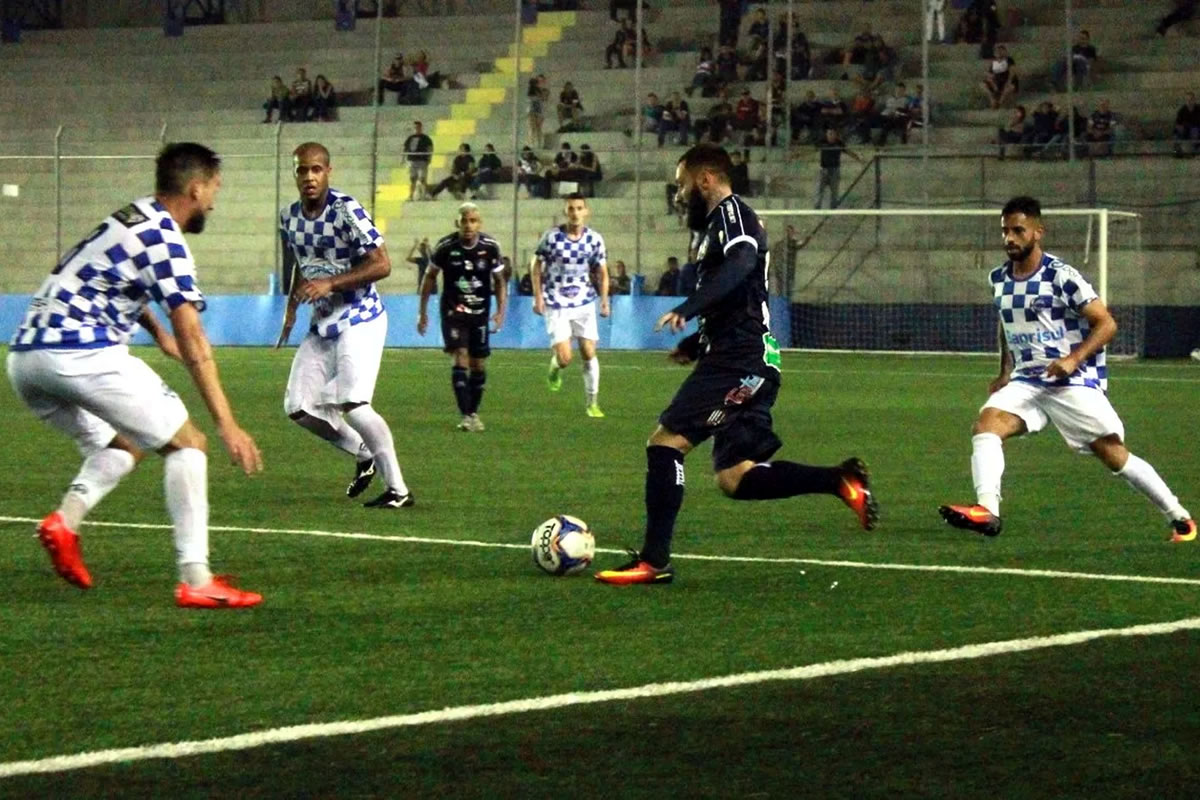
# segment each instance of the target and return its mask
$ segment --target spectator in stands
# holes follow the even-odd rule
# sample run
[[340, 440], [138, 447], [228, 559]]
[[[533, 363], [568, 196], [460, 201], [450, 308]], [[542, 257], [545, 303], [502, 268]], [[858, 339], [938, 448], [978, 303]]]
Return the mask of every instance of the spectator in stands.
[[[924, 111], [925, 98], [922, 84], [917, 84], [915, 93], [909, 97], [909, 118], [908, 133], [915, 128], [920, 128], [924, 127], [924, 123], [925, 109]], [[933, 117], [933, 108], [928, 109], [931, 121]]]
[[971, 0], [971, 6], [977, 11], [982, 23], [983, 32], [980, 52], [981, 58], [992, 58], [995, 44], [997, 38], [1000, 25], [996, 0]]
[[[811, 48], [806, 35], [802, 31], [796, 30], [791, 35], [791, 78], [795, 80], [807, 79], [811, 73]], [[785, 15], [780, 15], [780, 21], [775, 34], [773, 48], [775, 56], [775, 70], [782, 73], [787, 73], [787, 45], [789, 33], [789, 26]], [[798, 19], [794, 11], [791, 23], [792, 28], [798, 28]]]
[[[609, 8], [610, 12], [610, 19], [615, 22], [618, 21], [618, 11], [624, 11], [627, 19], [632, 19], [636, 17], [636, 13], [637, 0], [610, 0]], [[647, 8], [648, 4], [643, 0], [642, 5], [643, 10]]]
[[[652, 58], [653, 50], [646, 28], [644, 26], [641, 30], [642, 46], [642, 61], [644, 67], [648, 60]], [[624, 58], [630, 62], [636, 64], [637, 55], [636, 51], [637, 45], [636, 37], [631, 36], [624, 42]]]
[[751, 185], [748, 170], [747, 155], [748, 151], [733, 150], [730, 155], [733, 168], [730, 175], [730, 183], [733, 193], [745, 197], [751, 196]]
[[631, 291], [631, 279], [627, 272], [627, 267], [624, 261], [616, 260], [614, 267], [614, 273], [610, 278], [610, 295], [628, 295]]
[[758, 124], [759, 118], [759, 102], [752, 97], [749, 88], [744, 88], [736, 105], [733, 119], [731, 123], [734, 130], [742, 132], [752, 132]]
[[876, 45], [866, 51], [860, 72], [853, 77], [855, 83], [872, 95], [885, 81], [895, 81], [895, 64], [897, 57], [895, 51], [886, 45], [881, 38], [877, 38]]
[[427, 84], [430, 76], [429, 69], [429, 59], [426, 50], [419, 50], [416, 56], [411, 59], [410, 64], [414, 76], [419, 75], [426, 79]]
[[405, 78], [404, 71], [404, 57], [398, 53], [393, 59], [378, 82], [378, 104], [383, 104], [385, 90], [400, 92]]
[[473, 181], [477, 172], [475, 159], [468, 143], [461, 143], [452, 164], [450, 174], [432, 189], [430, 197], [435, 200], [441, 191], [448, 189], [456, 199], [461, 199]]
[[[945, 10], [946, 0], [926, 0], [925, 23], [925, 39], [930, 42], [941, 43], [945, 41]], [[936, 39], [934, 35], [936, 30]]]
[[695, 291], [697, 287], [698, 275], [697, 265], [694, 260], [688, 259], [680, 268], [679, 277], [677, 283], [677, 291], [679, 296], [690, 297]]
[[662, 274], [655, 294], [658, 296], [677, 296], [679, 293], [679, 279], [680, 275], [679, 262], [677, 257], [668, 257], [666, 270]]
[[413, 133], [404, 141], [403, 149], [409, 165], [410, 181], [410, 198], [414, 200], [424, 199], [428, 192], [428, 169], [433, 149], [433, 143], [430, 137], [424, 134], [422, 121], [413, 121]]
[[[1071, 70], [1076, 82], [1076, 87], [1089, 76], [1092, 64], [1096, 59], [1098, 55], [1096, 48], [1090, 43], [1090, 33], [1086, 30], [1081, 30], [1071, 51]], [[1068, 68], [1066, 58], [1056, 60], [1052, 68], [1052, 75], [1055, 88], [1065, 92]]]
[[621, 23], [612, 41], [607, 47], [605, 53], [605, 69], [612, 69], [614, 57], [619, 67], [623, 69], [627, 67], [624, 57], [625, 48], [628, 41], [637, 35], [632, 19], [624, 18]]
[[841, 51], [841, 61], [843, 72], [840, 79], [849, 80], [852, 64], [862, 64], [868, 52], [877, 48], [876, 37], [872, 31], [870, 23], [868, 22], [863, 24], [863, 30], [854, 37]]
[[[1179, 108], [1175, 120], [1174, 129], [1175, 151], [1177, 156], [1196, 155], [1200, 150], [1200, 106], [1197, 106], [1195, 92], [1188, 92], [1184, 104]], [[1190, 143], [1189, 152], [1185, 152], [1185, 143]]]
[[305, 68], [297, 68], [296, 79], [292, 82], [289, 98], [291, 117], [292, 121], [308, 121], [311, 103], [312, 87], [311, 81], [307, 77]]
[[1051, 155], [1065, 154], [1063, 147], [1064, 136], [1062, 130], [1062, 120], [1056, 108], [1048, 101], [1043, 101], [1037, 108], [1032, 117], [1032, 125], [1030, 134], [1031, 152], [1041, 158]]
[[902, 143], [907, 143], [910, 118], [910, 99], [907, 95], [906, 85], [902, 82], [897, 82], [892, 95], [886, 99], [878, 116], [877, 124], [880, 130], [878, 142], [879, 146], [886, 146], [890, 134], [894, 132], [899, 133]]
[[[471, 185], [472, 192], [471, 199], [478, 199], [483, 186], [505, 182], [506, 178], [501, 160], [495, 151], [493, 144], [487, 143], [479, 160], [477, 173]], [[511, 179], [510, 172], [507, 179]]]
[[719, 47], [715, 62], [716, 78], [722, 84], [734, 83], [739, 80], [738, 70], [739, 66], [739, 60], [736, 52], [730, 44], [723, 44]]
[[417, 272], [417, 280], [416, 285], [418, 288], [422, 286], [426, 270], [430, 262], [431, 256], [431, 249], [428, 238], [427, 237], [417, 240], [416, 238], [406, 258], [407, 263], [411, 263], [415, 265]]
[[569, 142], [562, 142], [560, 149], [555, 155], [552, 165], [546, 172], [546, 179], [553, 181], [576, 181], [577, 174], [575, 168], [578, 162], [578, 156], [571, 148]]
[[741, 20], [746, 3], [741, 0], [718, 0], [719, 10], [719, 20], [718, 45], [727, 45], [735, 49], [739, 36]]
[[530, 79], [527, 92], [528, 108], [528, 121], [531, 141], [539, 148], [544, 145], [543, 129], [545, 104], [549, 97], [549, 91], [546, 78], [543, 74], [539, 75]]
[[1020, 146], [1019, 150], [1023, 151], [1025, 145], [1029, 144], [1030, 138], [1029, 124], [1026, 108], [1022, 105], [1017, 105], [1013, 111], [1011, 118], [1006, 126], [999, 128], [997, 138], [997, 143], [999, 147], [999, 158], [1004, 161], [1009, 146]]
[[428, 83], [423, 75], [415, 71], [412, 65], [406, 63], [402, 68], [402, 79], [399, 84], [398, 97], [398, 104], [409, 105], [423, 104], [423, 91], [428, 88]]
[[983, 40], [984, 34], [984, 27], [982, 18], [975, 6], [967, 7], [956, 26], [953, 39], [956, 43], [980, 44]]
[[270, 87], [268, 100], [263, 105], [265, 112], [264, 123], [271, 123], [273, 110], [278, 110], [279, 114], [278, 119], [281, 121], [290, 118], [290, 110], [289, 91], [279, 75], [273, 77]]
[[705, 140], [714, 143], [720, 143], [725, 137], [733, 116], [733, 108], [728, 99], [727, 90], [721, 89], [717, 100], [710, 108], [707, 116], [703, 123]]
[[658, 138], [660, 147], [662, 143], [662, 125], [665, 108], [655, 92], [649, 92], [641, 112], [642, 131], [655, 134]]
[[871, 129], [878, 115], [875, 108], [874, 100], [866, 89], [861, 89], [851, 102], [848, 123], [858, 135], [861, 144], [869, 144], [871, 139]]
[[1088, 143], [1089, 154], [1093, 157], [1104, 157], [1113, 155], [1113, 145], [1115, 137], [1115, 129], [1117, 122], [1115, 114], [1111, 111], [1109, 101], [1101, 98], [1097, 108], [1088, 119], [1085, 135], [1085, 139]]
[[1004, 45], [996, 45], [994, 58], [990, 60], [983, 84], [988, 95], [992, 109], [998, 109], [1003, 104], [1014, 99], [1019, 89], [1019, 79], [1015, 70], [1015, 62]]
[[1174, 0], [1174, 10], [1169, 14], [1161, 19], [1155, 31], [1161, 36], [1164, 36], [1169, 28], [1179, 23], [1191, 20], [1195, 15], [1199, 4], [1197, 0]]
[[318, 74], [315, 81], [312, 99], [312, 119], [318, 121], [333, 121], [337, 102], [334, 87], [323, 74]]
[[[820, 119], [821, 125], [826, 128], [833, 127], [839, 130], [844, 126], [849, 116], [849, 106], [841, 99], [840, 92], [836, 86], [832, 86], [829, 93], [829, 97], [821, 103]], [[819, 144], [824, 145], [823, 141]]]
[[818, 126], [821, 116], [821, 104], [817, 99], [814, 91], [808, 90], [803, 101], [793, 106], [791, 110], [791, 135], [793, 143], [801, 142], [806, 143], [815, 142], [819, 133]]
[[862, 159], [857, 154], [847, 148], [842, 140], [839, 132], [836, 128], [830, 127], [825, 130], [825, 139], [820, 148], [820, 175], [813, 208], [821, 208], [823, 194], [826, 187], [830, 188], [830, 208], [835, 209], [839, 206], [840, 166], [842, 153], [846, 153], [860, 163]]
[[575, 170], [578, 176], [577, 180], [584, 197], [595, 197], [596, 191], [596, 182], [604, 178], [604, 171], [600, 167], [600, 158], [588, 143], [582, 143], [580, 147], [580, 163], [576, 164]]
[[583, 107], [580, 96], [572, 82], [566, 81], [561, 91], [557, 108], [558, 121], [559, 125], [558, 132], [577, 130], [581, 121], [581, 115], [583, 111]]
[[520, 159], [518, 163], [518, 183], [526, 186], [529, 198], [549, 198], [548, 183], [543, 175], [544, 169], [539, 157], [528, 145], [522, 148]]
[[674, 91], [668, 101], [664, 106], [662, 121], [659, 128], [658, 145], [662, 146], [667, 133], [678, 133], [678, 145], [687, 146], [691, 124], [690, 111], [687, 101], [682, 99], [680, 92]]
[[690, 98], [696, 89], [700, 89], [702, 97], [711, 97], [715, 95], [718, 84], [715, 62], [710, 49], [704, 46], [701, 50], [691, 85], [686, 88], [686, 93]]

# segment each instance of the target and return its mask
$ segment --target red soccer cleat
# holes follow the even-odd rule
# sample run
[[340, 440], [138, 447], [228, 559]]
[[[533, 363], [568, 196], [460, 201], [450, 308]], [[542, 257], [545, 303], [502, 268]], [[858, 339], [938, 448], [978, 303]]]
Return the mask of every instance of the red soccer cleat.
[[176, 606], [183, 608], [242, 608], [255, 606], [262, 602], [263, 598], [261, 594], [238, 590], [229, 584], [230, 576], [214, 576], [209, 583], [201, 587], [192, 587], [185, 583], [178, 583], [175, 590]]
[[867, 465], [860, 459], [855, 457], [846, 460], [839, 465], [842, 475], [838, 489], [838, 495], [846, 505], [854, 511], [863, 529], [872, 530], [877, 525], [879, 518], [879, 508], [870, 487]]
[[667, 584], [672, 582], [674, 577], [673, 567], [669, 563], [664, 567], [658, 569], [642, 559], [636, 551], [629, 550], [631, 561], [617, 568], [598, 572], [594, 575], [598, 581], [613, 585], [652, 584]]
[[994, 515], [984, 507], [977, 505], [944, 505], [939, 507], [939, 512], [945, 521], [953, 527], [973, 531], [988, 536], [998, 536], [1003, 528], [1000, 518]]
[[1186, 519], [1184, 520], [1176, 520], [1171, 523], [1172, 533], [1171, 542], [1190, 542], [1195, 540], [1197, 536], [1197, 527], [1196, 522], [1192, 519]]
[[45, 550], [49, 553], [55, 570], [63, 579], [81, 589], [91, 588], [93, 581], [81, 557], [78, 535], [67, 526], [60, 512], [56, 511], [44, 518], [37, 528], [37, 536]]

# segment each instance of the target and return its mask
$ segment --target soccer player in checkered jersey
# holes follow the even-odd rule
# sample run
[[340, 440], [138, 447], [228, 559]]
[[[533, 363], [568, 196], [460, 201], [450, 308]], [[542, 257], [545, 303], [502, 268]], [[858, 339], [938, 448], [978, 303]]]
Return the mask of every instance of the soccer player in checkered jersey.
[[692, 296], [658, 319], [654, 329], [680, 332], [692, 317], [698, 318], [699, 331], [681, 341], [669, 357], [679, 364], [698, 362], [661, 415], [647, 443], [645, 491], [646, 525], [643, 545], [625, 565], [595, 573], [599, 581], [615, 585], [671, 583], [675, 573], [670, 561], [671, 541], [684, 493], [684, 459], [687, 452], [713, 437], [713, 465], [719, 487], [728, 497], [744, 501], [777, 499], [815, 493], [835, 495], [854, 511], [860, 525], [870, 531], [878, 521], [878, 508], [870, 487], [866, 464], [854, 457], [834, 466], [812, 466], [784, 460], [768, 461], [783, 444], [774, 432], [771, 411], [780, 387], [780, 350], [771, 334], [768, 307], [768, 238], [755, 212], [731, 190], [732, 161], [725, 149], [704, 143], [688, 150], [677, 164], [676, 180], [680, 199], [687, 207], [689, 228], [704, 232], [698, 248], [697, 289]]
[[[182, 233], [201, 233], [221, 186], [220, 159], [211, 149], [191, 142], [167, 145], [156, 159], [156, 191], [114, 212], [63, 257], [38, 290], [10, 344], [6, 370], [18, 396], [37, 416], [72, 439], [85, 459], [57, 510], [43, 518], [36, 531], [59, 576], [83, 590], [94, 584], [82, 558], [77, 531], [86, 514], [122, 481], [149, 450], [163, 455], [165, 500], [172, 523], [179, 577], [174, 596], [179, 607], [235, 608], [257, 605], [263, 596], [234, 588], [226, 579], [214, 577], [209, 566], [206, 438], [191, 421], [181, 400], [146, 363], [131, 354], [127, 345], [138, 323], [152, 335], [163, 353], [184, 363], [206, 404], [232, 461], [248, 475], [263, 469], [256, 442], [238, 424], [224, 392], [200, 316], [206, 301], [196, 283], [196, 266]], [[174, 334], [166, 330], [147, 307], [152, 299], [167, 313]]]
[[1104, 303], [1078, 271], [1042, 249], [1044, 230], [1039, 202], [1024, 196], [1011, 199], [1002, 210], [1001, 229], [1008, 261], [990, 273], [994, 303], [1000, 313], [1000, 375], [989, 384], [989, 395], [973, 427], [971, 467], [977, 499], [974, 505], [943, 505], [938, 511], [953, 526], [993, 537], [1001, 532], [1000, 504], [1002, 476], [1005, 464], [1002, 442], [1011, 437], [1039, 431], [1051, 421], [1071, 448], [1082, 453], [1092, 452], [1116, 475], [1147, 497], [1169, 520], [1172, 542], [1193, 541], [1196, 537], [1196, 523], [1152, 466], [1126, 449], [1123, 425], [1107, 396], [1107, 372], [1104, 349], [1118, 328]]
[[328, 150], [317, 142], [298, 145], [293, 154], [294, 173], [300, 199], [280, 211], [280, 230], [284, 246], [292, 251], [295, 261], [284, 323], [276, 348], [286, 343], [295, 321], [296, 308], [302, 302], [312, 304], [311, 324], [294, 357], [285, 394], [284, 410], [292, 421], [357, 459], [356, 473], [346, 492], [351, 499], [364, 492], [378, 468], [386, 484], [383, 494], [363, 505], [370, 508], [402, 508], [416, 504], [403, 478], [388, 424], [371, 405], [387, 331], [387, 317], [374, 283], [389, 276], [391, 268], [386, 246], [368, 214], [354, 198], [328, 186], [332, 171]]
[[606, 317], [610, 315], [609, 280], [603, 236], [585, 225], [590, 212], [583, 194], [573, 193], [565, 198], [566, 224], [552, 228], [544, 234], [536, 249], [531, 272], [534, 313], [544, 316], [552, 352], [547, 384], [551, 391], [560, 391], [562, 383], [561, 371], [571, 363], [571, 337], [577, 339], [584, 370], [585, 410], [588, 416], [598, 418], [605, 416], [598, 405], [600, 365], [596, 354], [598, 335], [596, 300], [599, 296], [599, 315]]
[[[480, 432], [486, 429], [478, 414], [486, 382], [486, 361], [490, 354], [489, 333], [501, 330], [506, 312], [507, 294], [499, 242], [481, 231], [482, 220], [478, 207], [473, 203], [463, 203], [458, 210], [457, 231], [442, 238], [435, 247], [421, 286], [417, 332], [424, 337], [428, 327], [427, 306], [430, 295], [435, 291], [438, 273], [444, 274], [440, 303], [444, 348], [453, 358], [451, 374], [453, 390], [462, 419], [458, 426], [461, 431]], [[496, 299], [496, 312], [491, 318], [491, 330], [488, 317], [493, 294]]]

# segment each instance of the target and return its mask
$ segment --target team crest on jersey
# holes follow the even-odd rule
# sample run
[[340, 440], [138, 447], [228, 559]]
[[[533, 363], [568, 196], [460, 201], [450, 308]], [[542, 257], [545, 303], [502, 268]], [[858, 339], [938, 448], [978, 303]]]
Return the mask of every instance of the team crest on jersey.
[[564, 286], [559, 291], [562, 296], [568, 299], [574, 299], [580, 292], [582, 287], [576, 286]]
[[113, 213], [113, 217], [118, 221], [128, 227], [133, 227], [148, 221], [148, 217], [134, 205], [131, 204]]

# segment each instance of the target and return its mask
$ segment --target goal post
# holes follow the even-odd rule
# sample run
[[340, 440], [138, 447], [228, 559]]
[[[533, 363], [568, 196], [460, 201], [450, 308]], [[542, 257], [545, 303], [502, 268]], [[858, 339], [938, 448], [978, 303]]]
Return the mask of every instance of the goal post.
[[[1000, 239], [998, 208], [758, 209], [768, 232], [773, 276], [771, 288], [789, 308], [790, 324], [785, 341], [794, 349], [899, 352], [996, 353], [996, 317], [986, 276], [1006, 260]], [[1139, 214], [1107, 208], [1049, 208], [1042, 211], [1046, 232], [1042, 248], [1078, 269], [1112, 310], [1120, 330], [1108, 350], [1115, 355], [1140, 355], [1144, 341], [1144, 268]]]

